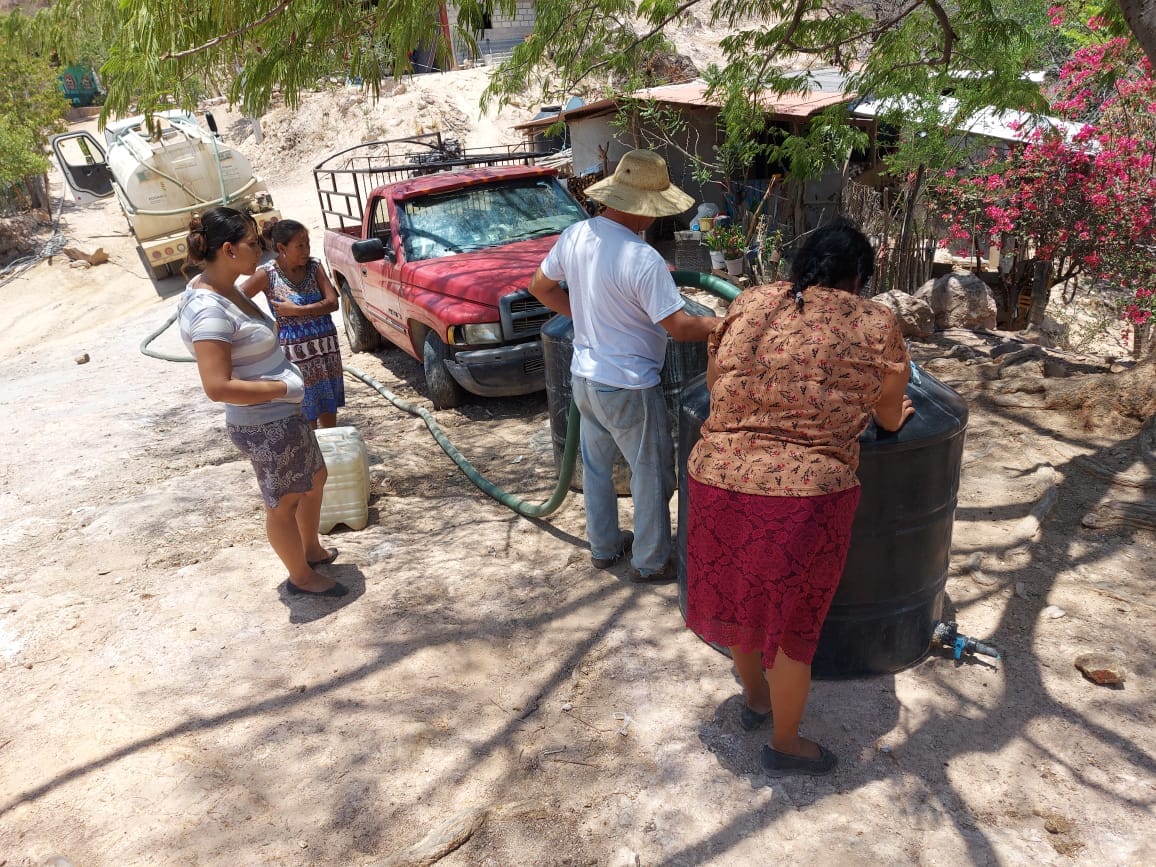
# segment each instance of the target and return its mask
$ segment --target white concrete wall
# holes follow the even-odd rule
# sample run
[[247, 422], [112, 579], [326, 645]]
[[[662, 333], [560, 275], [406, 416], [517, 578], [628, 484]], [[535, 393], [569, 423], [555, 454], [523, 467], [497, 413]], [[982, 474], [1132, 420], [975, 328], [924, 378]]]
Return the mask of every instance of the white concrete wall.
[[[536, 18], [535, 8], [533, 0], [518, 0], [514, 16], [507, 16], [495, 9], [492, 19], [492, 27], [477, 35], [477, 47], [478, 57], [474, 58], [470, 53], [467, 46], [455, 36], [454, 41], [455, 56], [458, 62], [477, 60], [485, 62], [487, 52], [497, 55], [506, 55], [532, 31]], [[452, 27], [456, 21], [458, 7], [453, 4], [447, 4], [448, 15]]]

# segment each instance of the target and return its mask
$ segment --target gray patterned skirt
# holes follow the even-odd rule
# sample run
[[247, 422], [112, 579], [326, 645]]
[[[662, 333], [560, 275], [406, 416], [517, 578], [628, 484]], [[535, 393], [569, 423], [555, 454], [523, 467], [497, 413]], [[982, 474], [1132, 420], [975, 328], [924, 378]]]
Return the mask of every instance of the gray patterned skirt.
[[259, 425], [242, 425], [226, 424], [229, 438], [239, 450], [249, 458], [253, 466], [264, 502], [270, 508], [276, 508], [281, 497], [288, 493], [304, 493], [313, 489], [313, 475], [324, 466], [324, 459], [312, 429], [300, 414]]

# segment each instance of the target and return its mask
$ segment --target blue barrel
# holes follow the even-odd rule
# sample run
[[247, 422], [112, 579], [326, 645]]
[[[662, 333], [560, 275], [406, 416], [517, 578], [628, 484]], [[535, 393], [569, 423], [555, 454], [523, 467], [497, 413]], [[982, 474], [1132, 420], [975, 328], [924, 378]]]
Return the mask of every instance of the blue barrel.
[[[961, 395], [915, 366], [907, 392], [917, 413], [896, 433], [881, 432], [872, 421], [860, 439], [861, 457], [858, 473], [861, 484], [861, 497], [846, 566], [820, 638], [812, 670], [815, 678], [847, 678], [896, 672], [921, 660], [929, 651], [934, 628], [941, 617], [968, 412]], [[680, 608], [685, 616], [687, 592], [686, 567], [687, 484], [686, 457], [700, 437], [701, 426], [709, 413], [709, 394], [704, 377], [684, 388], [680, 428], [680, 487], [677, 547]]]
[[[568, 412], [572, 398], [571, 363], [573, 352], [573, 321], [568, 317], [556, 314], [541, 329], [548, 408], [550, 419], [555, 465], [560, 468], [566, 437]], [[677, 451], [679, 441], [680, 410], [685, 386], [693, 380], [702, 378], [706, 371], [707, 355], [705, 342], [678, 342], [668, 336], [666, 356], [662, 372], [662, 384], [674, 443]], [[619, 454], [612, 472], [618, 496], [630, 496], [630, 470], [624, 459]], [[684, 296], [685, 310], [690, 315], [713, 317], [715, 313], [710, 308]], [[582, 491], [581, 458], [579, 454], [570, 486], [573, 491]]]

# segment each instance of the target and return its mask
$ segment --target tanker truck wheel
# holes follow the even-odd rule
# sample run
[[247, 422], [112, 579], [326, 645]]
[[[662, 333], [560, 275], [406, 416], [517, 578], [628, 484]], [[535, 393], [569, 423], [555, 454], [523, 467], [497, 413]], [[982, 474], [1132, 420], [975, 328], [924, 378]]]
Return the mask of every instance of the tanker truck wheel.
[[380, 335], [358, 307], [347, 283], [344, 279], [339, 279], [340, 303], [345, 332], [352, 351], [357, 352], [375, 352], [381, 347], [382, 339]]
[[453, 378], [444, 364], [450, 357], [449, 350], [437, 334], [431, 331], [426, 336], [423, 347], [423, 361], [428, 395], [435, 409], [457, 408], [464, 400], [465, 392]]

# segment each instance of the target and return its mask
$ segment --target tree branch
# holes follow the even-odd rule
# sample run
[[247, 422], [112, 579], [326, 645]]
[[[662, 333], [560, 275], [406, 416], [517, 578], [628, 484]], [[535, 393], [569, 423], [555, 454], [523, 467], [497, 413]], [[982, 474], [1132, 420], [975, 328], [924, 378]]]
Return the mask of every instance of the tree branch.
[[218, 36], [198, 46], [180, 51], [167, 53], [161, 56], [160, 60], [169, 60], [178, 59], [203, 52], [223, 42], [241, 35], [262, 25], [283, 12], [292, 4], [295, 0], [281, 0], [283, 1], [259, 19], [244, 26]]
[[945, 67], [950, 61], [953, 46], [958, 37], [953, 28], [950, 19], [945, 11], [936, 0], [924, 0], [939, 21], [944, 33], [944, 41], [942, 61]]
[[[618, 53], [626, 53], [632, 50], [646, 40], [662, 32], [667, 24], [679, 17], [686, 11], [699, 4], [704, 0], [687, 0], [668, 15], [663, 18], [646, 33], [634, 39]], [[592, 74], [595, 70], [608, 65], [612, 62], [612, 57], [607, 57], [607, 59], [591, 65], [570, 81], [568, 86], [571, 90], [580, 82]]]

